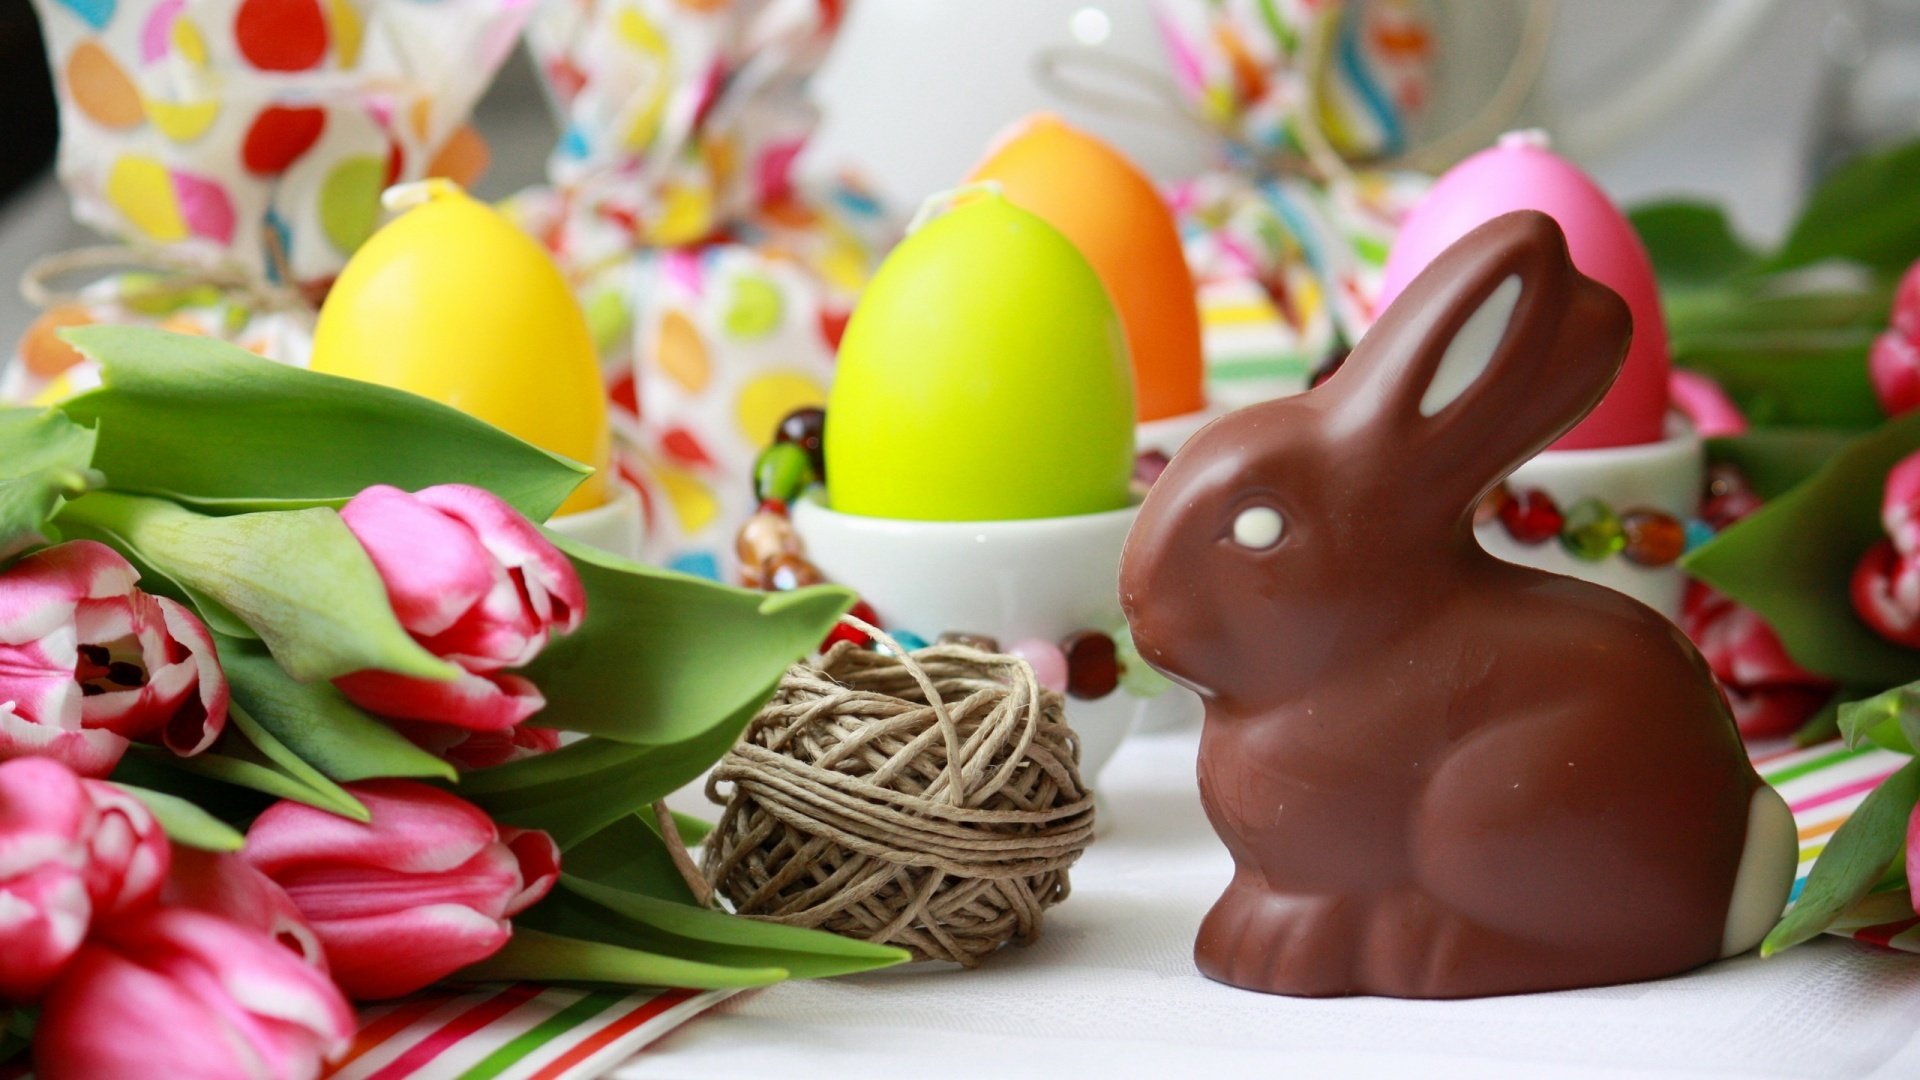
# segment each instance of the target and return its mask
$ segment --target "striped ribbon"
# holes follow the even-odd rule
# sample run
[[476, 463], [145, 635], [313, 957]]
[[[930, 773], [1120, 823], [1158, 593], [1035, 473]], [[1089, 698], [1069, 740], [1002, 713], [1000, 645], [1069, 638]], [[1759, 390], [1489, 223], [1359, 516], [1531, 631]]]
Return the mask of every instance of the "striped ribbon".
[[[1763, 778], [1781, 792], [1795, 817], [1800, 845], [1800, 861], [1792, 898], [1798, 899], [1812, 866], [1834, 832], [1880, 782], [1910, 760], [1905, 756], [1872, 746], [1848, 749], [1836, 741], [1804, 749], [1794, 749], [1755, 757], [1755, 764]], [[1903, 882], [1883, 886], [1830, 928], [1827, 932], [1910, 952], [1920, 952], [1920, 922]]]
[[395, 1080], [428, 1076], [450, 1080], [543, 1080], [599, 1076], [661, 1036], [730, 995], [732, 991], [651, 990], [635, 992], [593, 991], [514, 984], [482, 986], [461, 994], [427, 994], [362, 1010], [360, 1031], [349, 1053], [328, 1074], [336, 1080]]

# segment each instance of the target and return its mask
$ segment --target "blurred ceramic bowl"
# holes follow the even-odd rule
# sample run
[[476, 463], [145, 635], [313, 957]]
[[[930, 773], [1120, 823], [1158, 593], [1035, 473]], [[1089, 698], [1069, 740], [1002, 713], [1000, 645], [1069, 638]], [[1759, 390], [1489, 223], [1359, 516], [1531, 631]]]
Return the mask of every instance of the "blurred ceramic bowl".
[[[1118, 631], [1124, 624], [1117, 592], [1118, 557], [1137, 508], [1067, 517], [1022, 520], [947, 522], [886, 519], [838, 513], [821, 504], [817, 490], [794, 503], [792, 519], [811, 560], [830, 580], [853, 587], [891, 629], [908, 630], [931, 642], [947, 631], [989, 635], [1005, 647], [1027, 638], [1056, 642], [1079, 630]], [[1134, 724], [1172, 695], [1141, 699], [1118, 687], [1097, 701], [1068, 697], [1067, 718], [1081, 738], [1082, 775], [1092, 784]]]

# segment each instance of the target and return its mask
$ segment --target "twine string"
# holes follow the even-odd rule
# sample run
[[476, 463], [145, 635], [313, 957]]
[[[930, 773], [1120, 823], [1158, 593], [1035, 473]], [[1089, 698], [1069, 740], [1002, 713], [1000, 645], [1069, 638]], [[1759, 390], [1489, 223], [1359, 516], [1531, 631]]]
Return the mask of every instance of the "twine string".
[[882, 630], [849, 615], [845, 623], [875, 638], [887, 654], [842, 642], [812, 664], [795, 664], [705, 785], [707, 797], [726, 808], [705, 846], [703, 871], [740, 914], [899, 945], [919, 956], [975, 966], [1004, 943], [1037, 936], [1042, 911], [1068, 894], [1068, 869], [1093, 838], [1093, 799], [1080, 778], [1078, 740], [1066, 723], [1061, 695], [1042, 688], [1024, 660], [960, 645], [938, 645], [910, 653]]

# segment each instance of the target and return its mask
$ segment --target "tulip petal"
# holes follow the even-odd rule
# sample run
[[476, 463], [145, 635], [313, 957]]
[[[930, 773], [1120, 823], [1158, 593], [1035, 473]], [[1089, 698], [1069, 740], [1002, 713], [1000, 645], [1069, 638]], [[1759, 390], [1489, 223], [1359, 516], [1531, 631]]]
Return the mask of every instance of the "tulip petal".
[[493, 588], [495, 564], [473, 532], [407, 493], [383, 484], [362, 490], [340, 510], [342, 518], [369, 555], [385, 584], [400, 624], [415, 635], [428, 636], [444, 631]]
[[570, 561], [541, 534], [536, 526], [493, 493], [468, 485], [448, 484], [426, 488], [415, 496], [422, 502], [466, 524], [499, 563], [522, 574], [528, 600], [540, 622], [553, 624], [563, 635], [576, 630], [584, 616], [586, 599], [583, 585]]
[[203, 751], [216, 740], [224, 728], [230, 703], [230, 688], [217, 659], [216, 647], [206, 627], [195, 614], [170, 599], [156, 598], [169, 635], [187, 654], [178, 665], [193, 672], [197, 689], [197, 701], [177, 708], [162, 730], [163, 739], [168, 748], [180, 756], [192, 756]]
[[558, 880], [561, 864], [561, 853], [556, 843], [545, 831], [501, 828], [501, 838], [516, 858], [524, 888], [506, 903], [504, 915], [516, 916], [547, 895]]
[[69, 866], [46, 864], [29, 873], [0, 881], [0, 1000], [22, 1003], [36, 1000], [79, 949], [92, 917], [91, 903], [79, 874]]
[[17, 714], [9, 703], [0, 703], [0, 761], [33, 757], [52, 759], [64, 764], [83, 777], [104, 777], [111, 772], [130, 745], [129, 740], [110, 731], [95, 729], [70, 729], [34, 723]]
[[441, 682], [376, 671], [363, 671], [340, 677], [333, 683], [351, 702], [372, 713], [391, 718], [443, 724], [475, 730], [506, 730], [535, 715], [545, 704], [545, 698], [531, 682], [516, 675], [467, 673], [452, 681]]
[[370, 813], [369, 823], [355, 822], [300, 803], [282, 801], [264, 811], [249, 830], [244, 855], [257, 869], [284, 883], [283, 874], [312, 866], [345, 865], [423, 874], [447, 871], [462, 866], [496, 841], [497, 829], [483, 811], [454, 795], [421, 783], [401, 780], [374, 780], [345, 785]]
[[159, 898], [163, 904], [203, 911], [262, 932], [320, 970], [327, 970], [325, 955], [318, 938], [284, 890], [237, 853], [218, 853], [183, 847], [174, 852], [173, 869]]
[[436, 904], [353, 919], [325, 922], [316, 927], [328, 952], [333, 979], [356, 1001], [378, 1000], [411, 993], [496, 953], [512, 935], [508, 923], [459, 904]]

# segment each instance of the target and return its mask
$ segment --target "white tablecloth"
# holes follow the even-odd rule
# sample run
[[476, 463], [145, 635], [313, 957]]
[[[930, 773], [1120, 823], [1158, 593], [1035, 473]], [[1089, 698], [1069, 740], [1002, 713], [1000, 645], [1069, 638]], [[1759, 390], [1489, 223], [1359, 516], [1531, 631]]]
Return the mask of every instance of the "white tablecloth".
[[1667, 982], [1468, 1002], [1408, 1002], [1385, 999], [1293, 1000], [1237, 991], [1197, 976], [1189, 952], [1199, 920], [1230, 877], [1230, 862], [1203, 819], [1193, 778], [1198, 735], [1190, 732], [1131, 738], [1103, 777], [1102, 835], [1073, 871], [1073, 895], [1047, 915], [1043, 937], [1029, 948], [1005, 950], [977, 971], [925, 964], [851, 978], [785, 985], [738, 996], [659, 1042], [614, 1074], [624, 1080], [727, 1077], [814, 1078], [1156, 1077], [1219, 1076], [1595, 1080], [1630, 1077], [1920, 1078], [1920, 958], [1827, 938], [1766, 961], [1743, 957]]

